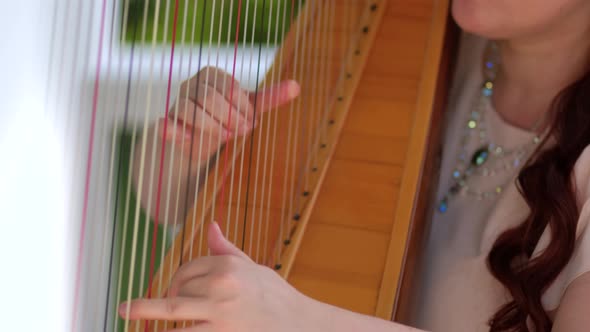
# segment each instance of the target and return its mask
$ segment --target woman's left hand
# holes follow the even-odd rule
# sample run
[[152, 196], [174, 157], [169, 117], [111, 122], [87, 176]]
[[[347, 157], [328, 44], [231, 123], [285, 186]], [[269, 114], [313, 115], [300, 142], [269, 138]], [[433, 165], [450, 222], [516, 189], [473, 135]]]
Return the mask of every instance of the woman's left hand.
[[267, 267], [255, 263], [245, 254], [224, 238], [217, 223], [212, 223], [209, 228], [208, 238], [211, 255], [194, 260], [181, 267], [174, 277], [169, 289], [167, 297], [162, 299], [138, 299], [120, 305], [119, 312], [123, 318], [148, 320], [193, 321], [197, 322], [194, 326], [170, 331], [186, 332], [190, 331], [243, 332], [286, 331], [320, 331], [320, 322], [326, 317], [320, 312], [327, 310], [327, 306], [300, 293], [291, 286], [274, 271]]

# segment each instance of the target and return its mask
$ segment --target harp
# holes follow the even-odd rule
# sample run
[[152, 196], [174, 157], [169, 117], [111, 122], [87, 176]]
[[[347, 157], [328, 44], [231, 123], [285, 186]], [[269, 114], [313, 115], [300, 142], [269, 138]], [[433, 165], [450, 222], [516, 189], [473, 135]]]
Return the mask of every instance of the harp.
[[[455, 37], [448, 16], [449, 0], [102, 0], [93, 2], [57, 1], [44, 3], [40, 9], [24, 1], [24, 9], [32, 10], [43, 27], [35, 61], [40, 79], [36, 84], [41, 128], [47, 128], [59, 162], [51, 176], [62, 191], [41, 193], [68, 202], [50, 220], [64, 220], [64, 282], [60, 283], [65, 293], [61, 323], [65, 330], [162, 331], [171, 323], [123, 321], [115, 315], [116, 304], [133, 296], [162, 296], [175, 270], [190, 259], [207, 254], [203, 225], [216, 219], [229, 239], [260, 263], [268, 265], [307, 295], [351, 310], [403, 322], [408, 319], [415, 263], [427, 223], [430, 186], [436, 182], [437, 145]], [[177, 147], [167, 145], [148, 132], [159, 116], [174, 122], [167, 114], [178, 105], [178, 94], [192, 85], [181, 83], [196, 75], [209, 75], [206, 66], [221, 67], [233, 79], [215, 82], [215, 89], [237, 89], [232, 80], [251, 90], [262, 90], [286, 78], [301, 82], [301, 95], [288, 105], [257, 115], [257, 127], [246, 135], [233, 135], [228, 139], [208, 131], [185, 142], [196, 146], [207, 142], [212, 155], [197, 167], [196, 175], [182, 176], [191, 157]], [[264, 103], [264, 96], [252, 103]], [[34, 30], [27, 36], [35, 41]]]

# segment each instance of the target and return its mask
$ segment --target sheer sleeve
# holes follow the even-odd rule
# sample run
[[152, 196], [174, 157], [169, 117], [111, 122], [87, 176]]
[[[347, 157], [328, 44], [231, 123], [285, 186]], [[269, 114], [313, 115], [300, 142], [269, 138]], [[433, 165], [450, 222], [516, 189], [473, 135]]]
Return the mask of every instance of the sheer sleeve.
[[546, 310], [553, 310], [557, 308], [567, 288], [574, 280], [590, 270], [590, 168], [590, 145], [584, 151], [576, 164], [574, 178], [578, 204], [580, 211], [576, 234], [576, 242], [574, 252], [570, 260], [556, 280], [549, 288], [543, 296], [543, 304]]

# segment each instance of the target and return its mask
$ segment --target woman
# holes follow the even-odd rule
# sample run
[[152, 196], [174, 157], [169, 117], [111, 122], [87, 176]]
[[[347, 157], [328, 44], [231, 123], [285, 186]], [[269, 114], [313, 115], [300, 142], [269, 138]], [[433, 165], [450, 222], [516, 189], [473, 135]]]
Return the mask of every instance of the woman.
[[[453, 18], [466, 33], [463, 39], [449, 107], [437, 209], [423, 263], [421, 287], [413, 326], [426, 331], [514, 331], [563, 332], [588, 331], [590, 325], [590, 161], [590, 0], [535, 0], [504, 1], [454, 0], [452, 8]], [[194, 327], [176, 331], [409, 331], [414, 328], [346, 311], [318, 302], [299, 293], [272, 271], [256, 264], [224, 238], [214, 223], [209, 230], [209, 244], [212, 255], [187, 264], [178, 271], [166, 299], [138, 300], [122, 304], [120, 310], [122, 316], [130, 305], [130, 319], [194, 320], [202, 322]], [[279, 88], [286, 102], [297, 90], [289, 83]]]

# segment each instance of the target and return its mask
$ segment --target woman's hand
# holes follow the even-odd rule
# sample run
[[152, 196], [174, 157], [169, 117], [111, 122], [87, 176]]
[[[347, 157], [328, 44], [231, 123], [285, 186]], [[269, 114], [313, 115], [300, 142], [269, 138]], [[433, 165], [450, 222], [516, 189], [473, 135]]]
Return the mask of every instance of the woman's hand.
[[[140, 137], [135, 148], [132, 177], [134, 189], [138, 194], [142, 206], [150, 216], [159, 223], [176, 224], [184, 222], [187, 202], [193, 202], [196, 191], [198, 176], [212, 158], [229, 139], [249, 133], [257, 124], [257, 118], [263, 113], [290, 102], [299, 95], [300, 87], [295, 81], [285, 81], [258, 93], [252, 93], [245, 90], [228, 74], [216, 68], [209, 67], [203, 69], [196, 75], [181, 85], [177, 99], [171, 108], [167, 118], [163, 118], [148, 128], [147, 137], [145, 141]], [[175, 203], [176, 208], [164, 209], [148, 202], [158, 202], [158, 190], [153, 186], [161, 182], [161, 188], [176, 188], [172, 190], [166, 190], [165, 200]], [[142, 166], [146, 171], [140, 180], [139, 176]], [[145, 156], [141, 147], [145, 144]], [[143, 183], [139, 193], [139, 181]], [[159, 162], [163, 153], [163, 163]], [[189, 192], [188, 200], [184, 195]]]
[[213, 67], [207, 67], [181, 85], [176, 103], [169, 113], [168, 119], [164, 118], [160, 119], [159, 136], [179, 148], [183, 146], [185, 156], [189, 155], [191, 138], [193, 142], [192, 161], [201, 164], [208, 161], [228, 139], [248, 134], [257, 124], [258, 117], [264, 112], [281, 106], [289, 102], [298, 96], [300, 91], [299, 85], [293, 81], [285, 81], [258, 93], [252, 93], [241, 88], [240, 84], [227, 73]]
[[224, 238], [217, 223], [210, 224], [208, 238], [211, 256], [199, 258], [188, 263], [179, 269], [171, 282], [167, 297], [162, 299], [141, 299], [122, 304], [119, 309], [121, 316], [128, 319], [183, 321], [198, 321], [193, 327], [168, 331], [199, 331], [249, 332], [280, 331], [319, 331], [319, 321], [326, 318], [321, 313], [325, 306], [299, 293], [274, 271], [264, 266], [256, 264], [245, 254]]

